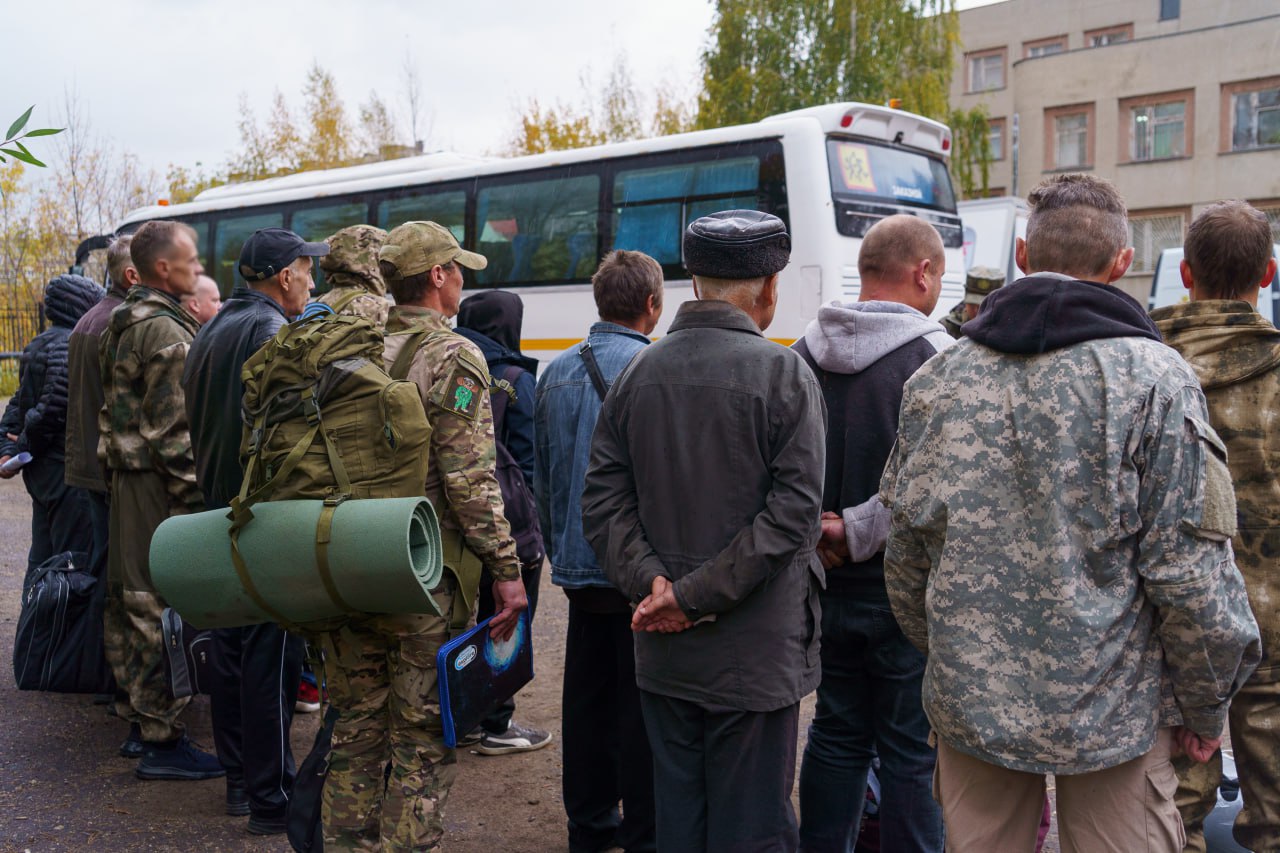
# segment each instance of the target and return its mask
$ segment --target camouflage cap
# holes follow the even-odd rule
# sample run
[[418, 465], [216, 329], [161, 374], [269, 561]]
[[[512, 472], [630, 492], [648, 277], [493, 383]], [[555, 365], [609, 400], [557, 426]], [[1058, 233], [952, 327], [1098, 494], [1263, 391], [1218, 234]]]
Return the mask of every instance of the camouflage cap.
[[970, 269], [966, 277], [964, 302], [968, 304], [980, 305], [987, 296], [1004, 285], [1005, 281], [1005, 276], [1003, 272], [995, 268], [982, 266], [975, 266]]
[[387, 232], [371, 225], [362, 224], [343, 228], [326, 239], [330, 252], [320, 259], [320, 266], [333, 286], [358, 286], [378, 295], [385, 294], [385, 286], [378, 266], [379, 252], [387, 237]]
[[413, 221], [399, 225], [391, 231], [379, 252], [379, 260], [386, 261], [394, 266], [400, 277], [406, 277], [425, 272], [437, 265], [443, 265], [453, 261], [473, 270], [482, 270], [488, 265], [485, 256], [463, 250], [450, 230], [434, 222]]

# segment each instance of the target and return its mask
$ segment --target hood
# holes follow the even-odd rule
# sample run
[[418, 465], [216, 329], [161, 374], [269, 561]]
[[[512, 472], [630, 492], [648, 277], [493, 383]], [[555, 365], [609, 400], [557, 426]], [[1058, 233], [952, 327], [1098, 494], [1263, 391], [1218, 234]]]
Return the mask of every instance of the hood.
[[44, 295], [45, 312], [52, 325], [73, 328], [81, 317], [103, 297], [105, 290], [89, 279], [80, 275], [66, 274], [52, 279], [46, 287]]
[[459, 326], [455, 331], [475, 344], [480, 350], [493, 373], [492, 366], [500, 363], [513, 364], [528, 371], [536, 376], [538, 365], [537, 359], [525, 356], [506, 347], [488, 336], [471, 329]]
[[177, 300], [164, 292], [140, 284], [131, 287], [123, 303], [111, 313], [109, 328], [113, 334], [118, 335], [131, 326], [142, 321], [158, 316], [168, 316], [187, 328], [193, 336], [198, 330], [200, 325], [180, 304]]
[[1248, 303], [1234, 300], [1204, 300], [1173, 305], [1155, 310], [1151, 315], [1166, 342], [1177, 350], [1195, 371], [1204, 390], [1240, 382], [1280, 365], [1280, 332]]
[[378, 261], [379, 250], [386, 240], [387, 232], [370, 225], [357, 225], [342, 229], [328, 238], [329, 253], [319, 259], [319, 265], [331, 287], [357, 287], [379, 296], [386, 295], [386, 286], [380, 272]]
[[848, 303], [834, 302], [819, 309], [817, 318], [808, 324], [803, 338], [809, 352], [820, 367], [826, 371], [849, 374], [861, 372], [889, 353], [918, 338], [927, 338], [937, 352], [954, 342], [942, 326], [910, 306], [886, 300]]
[[480, 333], [513, 353], [519, 353], [522, 328], [523, 304], [519, 296], [513, 293], [497, 290], [479, 292], [461, 301], [456, 324], [460, 331], [464, 328]]
[[1017, 280], [986, 297], [977, 317], [961, 326], [963, 334], [978, 343], [1001, 352], [1016, 354], [1040, 354], [1092, 340], [1122, 337], [1139, 337], [1160, 341], [1160, 334], [1146, 312], [1137, 302], [1117, 288], [1094, 282], [1078, 280], [1055, 274], [1038, 274]]

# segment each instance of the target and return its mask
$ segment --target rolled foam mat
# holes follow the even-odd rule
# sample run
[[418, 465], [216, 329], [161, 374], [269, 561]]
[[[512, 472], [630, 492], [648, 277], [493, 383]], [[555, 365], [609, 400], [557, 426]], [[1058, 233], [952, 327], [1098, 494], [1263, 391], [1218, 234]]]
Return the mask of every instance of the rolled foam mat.
[[[429, 591], [440, 583], [443, 568], [440, 532], [437, 517], [426, 498], [344, 500], [334, 510], [327, 560], [337, 596], [353, 610], [365, 613], [440, 613]], [[187, 621], [197, 628], [235, 627], [277, 620], [244, 589], [232, 558], [229, 509], [171, 517], [158, 527], [150, 548], [150, 574], [159, 593]], [[251, 580], [264, 602], [292, 623], [304, 623], [349, 614], [326, 590], [317, 563], [317, 526], [324, 504], [321, 500], [294, 500], [259, 503], [252, 507], [253, 518], [239, 532], [239, 547]]]

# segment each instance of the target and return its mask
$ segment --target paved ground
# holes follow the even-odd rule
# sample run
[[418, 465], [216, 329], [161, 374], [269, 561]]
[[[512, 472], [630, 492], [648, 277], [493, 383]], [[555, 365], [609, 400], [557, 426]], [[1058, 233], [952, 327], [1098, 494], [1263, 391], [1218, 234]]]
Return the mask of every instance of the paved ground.
[[[125, 725], [85, 697], [16, 691], [8, 671], [0, 679], [0, 821], [0, 851], [288, 851], [283, 838], [260, 839], [247, 835], [244, 819], [222, 814], [222, 780], [189, 783], [141, 782], [132, 776], [132, 763], [116, 756], [116, 748], [126, 733]], [[561, 760], [557, 744], [533, 754], [497, 757], [461, 754], [461, 773], [449, 802], [447, 849], [454, 853], [563, 850], [567, 847], [560, 791]], [[567, 610], [564, 597], [545, 580], [534, 633], [537, 677], [519, 696], [518, 720], [559, 733], [558, 714]], [[0, 659], [10, 661], [29, 536], [29, 502], [19, 479], [0, 482]], [[212, 748], [207, 701], [201, 698], [184, 715], [194, 740]], [[298, 716], [293, 731], [294, 752], [299, 761], [310, 748], [319, 715]], [[802, 733], [812, 712], [812, 696], [803, 705]], [[1058, 850], [1053, 835], [1045, 850]]]

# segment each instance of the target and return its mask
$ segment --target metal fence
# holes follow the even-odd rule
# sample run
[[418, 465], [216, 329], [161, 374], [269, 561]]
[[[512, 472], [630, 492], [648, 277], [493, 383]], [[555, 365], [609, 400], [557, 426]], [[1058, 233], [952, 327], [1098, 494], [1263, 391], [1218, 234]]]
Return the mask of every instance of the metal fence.
[[10, 293], [9, 304], [0, 305], [0, 397], [6, 397], [15, 392], [18, 382], [19, 356], [30, 340], [44, 328], [43, 304], [32, 298], [23, 298], [20, 294]]

